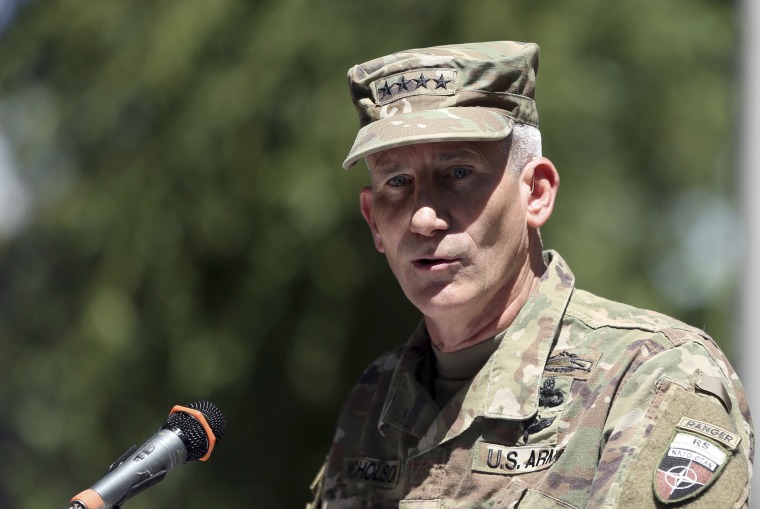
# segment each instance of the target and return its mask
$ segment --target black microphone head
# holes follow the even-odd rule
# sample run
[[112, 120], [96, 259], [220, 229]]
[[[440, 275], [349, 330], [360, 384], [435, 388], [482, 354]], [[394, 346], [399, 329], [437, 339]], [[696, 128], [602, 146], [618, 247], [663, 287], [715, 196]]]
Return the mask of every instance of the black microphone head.
[[199, 410], [205, 417], [214, 434], [217, 442], [221, 441], [226, 429], [226, 422], [224, 416], [217, 406], [210, 402], [206, 401], [197, 401], [188, 405], [188, 408]]
[[[192, 414], [182, 411], [178, 411], [171, 414], [161, 429], [168, 429], [180, 436], [187, 448], [187, 463], [204, 457], [209, 449], [209, 442], [203, 425]], [[222, 413], [214, 404], [207, 401], [196, 401], [186, 406], [186, 408], [200, 411], [205, 418], [215, 437], [217, 442], [220, 441], [225, 432], [226, 424]]]

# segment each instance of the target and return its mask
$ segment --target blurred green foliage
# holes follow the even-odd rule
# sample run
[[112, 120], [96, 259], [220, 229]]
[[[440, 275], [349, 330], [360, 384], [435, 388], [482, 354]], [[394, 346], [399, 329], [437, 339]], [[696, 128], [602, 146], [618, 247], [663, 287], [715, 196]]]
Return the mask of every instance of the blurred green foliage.
[[739, 235], [734, 203], [735, 4], [719, 0], [559, 1], [515, 0], [384, 2], [281, 0], [216, 0], [112, 1], [54, 0], [26, 2], [0, 37], [0, 141], [7, 147], [6, 172], [14, 171], [28, 198], [25, 219], [0, 236], [0, 506], [24, 509], [63, 506], [73, 494], [94, 482], [120, 453], [154, 433], [173, 404], [208, 398], [225, 411], [229, 430], [210, 463], [178, 470], [127, 507], [300, 507], [308, 498], [307, 486], [326, 453], [341, 400], [365, 365], [381, 352], [405, 341], [419, 317], [404, 298], [371, 240], [358, 211], [358, 189], [368, 181], [365, 169], [339, 169], [358, 126], [344, 81], [348, 66], [401, 49], [465, 41], [504, 39], [537, 41], [543, 49], [537, 96], [546, 153], [559, 168], [563, 183], [554, 217], [543, 233], [546, 246], [558, 249], [574, 269], [580, 286], [613, 299], [667, 312], [708, 330], [730, 352]]

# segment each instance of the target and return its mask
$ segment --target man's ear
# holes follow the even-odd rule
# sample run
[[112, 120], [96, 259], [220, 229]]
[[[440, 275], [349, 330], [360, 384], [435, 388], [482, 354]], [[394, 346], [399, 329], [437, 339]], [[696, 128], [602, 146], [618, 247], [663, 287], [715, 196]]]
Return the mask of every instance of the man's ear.
[[547, 222], [552, 213], [559, 185], [560, 178], [556, 169], [552, 162], [544, 157], [539, 157], [530, 161], [523, 170], [521, 183], [526, 194], [526, 220], [528, 227], [539, 228]]
[[376, 248], [379, 252], [384, 253], [384, 249], [380, 235], [373, 214], [373, 195], [372, 188], [368, 186], [361, 188], [360, 199], [360, 206], [362, 214], [368, 225], [372, 234], [374, 243]]

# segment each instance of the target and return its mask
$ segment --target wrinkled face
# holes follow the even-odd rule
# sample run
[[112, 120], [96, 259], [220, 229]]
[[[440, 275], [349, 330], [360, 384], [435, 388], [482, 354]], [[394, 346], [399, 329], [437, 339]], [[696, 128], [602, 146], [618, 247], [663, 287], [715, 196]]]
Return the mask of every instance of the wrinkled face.
[[411, 302], [427, 316], [456, 311], [489, 311], [506, 305], [517, 275], [528, 263], [528, 228], [526, 224], [526, 202], [531, 190], [521, 177], [507, 170], [507, 157], [502, 142], [438, 142], [391, 148], [368, 158], [373, 187], [363, 189], [361, 197], [362, 211], [371, 229], [377, 250], [384, 253], [404, 292]]

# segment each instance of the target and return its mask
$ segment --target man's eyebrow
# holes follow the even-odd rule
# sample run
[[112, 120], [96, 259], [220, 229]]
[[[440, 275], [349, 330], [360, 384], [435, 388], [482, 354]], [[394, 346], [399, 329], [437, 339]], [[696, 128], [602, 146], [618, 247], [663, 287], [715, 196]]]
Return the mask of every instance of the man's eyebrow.
[[386, 165], [380, 164], [376, 161], [374, 165], [371, 167], [372, 173], [376, 173], [378, 176], [381, 176], [399, 172], [403, 170], [403, 165], [397, 163]]
[[446, 162], [479, 157], [479, 155], [477, 151], [470, 148], [462, 148], [460, 149], [455, 149], [451, 150], [443, 151], [438, 154], [436, 158], [437, 160], [442, 162]]

